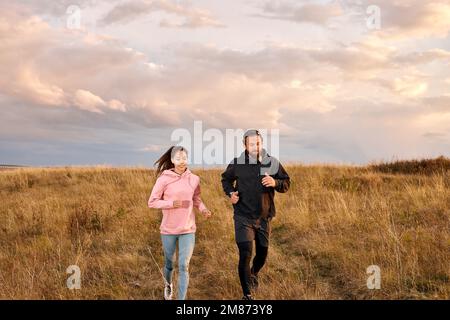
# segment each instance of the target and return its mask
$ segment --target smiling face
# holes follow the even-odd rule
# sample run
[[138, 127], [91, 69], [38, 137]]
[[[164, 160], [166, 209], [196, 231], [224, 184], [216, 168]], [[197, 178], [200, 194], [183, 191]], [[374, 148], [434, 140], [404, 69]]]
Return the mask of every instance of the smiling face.
[[260, 136], [254, 135], [255, 136], [250, 136], [246, 138], [246, 142], [245, 147], [251, 157], [256, 158], [259, 152], [259, 154], [261, 154], [263, 149], [262, 140]]
[[187, 153], [184, 151], [180, 151], [182, 150], [175, 152], [171, 160], [174, 164], [175, 168], [175, 171], [179, 172], [183, 172], [186, 170], [187, 166], [188, 159], [187, 158]]

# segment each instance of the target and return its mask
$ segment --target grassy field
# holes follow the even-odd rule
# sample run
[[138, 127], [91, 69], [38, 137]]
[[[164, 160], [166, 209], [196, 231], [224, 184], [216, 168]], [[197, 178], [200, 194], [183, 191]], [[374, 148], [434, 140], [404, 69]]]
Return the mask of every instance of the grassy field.
[[[277, 216], [274, 220], [268, 261], [261, 273], [258, 299], [450, 299], [450, 159], [442, 158], [431, 161], [400, 162], [362, 167], [338, 166], [288, 166], [287, 170], [293, 180], [288, 194], [276, 194]], [[153, 171], [143, 168], [25, 168], [0, 171], [0, 299], [162, 299], [162, 280], [157, 266], [152, 259], [151, 251], [160, 267], [163, 261], [159, 230], [161, 215], [160, 211], [147, 208], [147, 200], [155, 180]], [[220, 183], [220, 170], [192, 170], [202, 178], [202, 198], [214, 215], [209, 221], [199, 215], [197, 219], [197, 242], [190, 268], [191, 278], [188, 299], [240, 299], [241, 293], [237, 272], [237, 249], [234, 242], [232, 208], [222, 191]], [[66, 267], [77, 264], [81, 270], [81, 290], [69, 290], [66, 286]], [[366, 270], [369, 265], [379, 265], [381, 272], [381, 290], [368, 290], [366, 283], [368, 276]]]

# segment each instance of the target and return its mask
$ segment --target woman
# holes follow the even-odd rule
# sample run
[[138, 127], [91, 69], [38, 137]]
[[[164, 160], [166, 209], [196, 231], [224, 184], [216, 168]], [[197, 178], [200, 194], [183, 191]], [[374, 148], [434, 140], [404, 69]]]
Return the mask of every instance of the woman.
[[151, 208], [162, 209], [163, 217], [160, 229], [165, 259], [164, 272], [165, 283], [164, 290], [164, 296], [165, 300], [171, 300], [173, 291], [172, 282], [172, 277], [176, 246], [177, 240], [179, 248], [178, 265], [179, 270], [178, 287], [178, 300], [185, 300], [189, 281], [188, 267], [190, 259], [192, 255], [195, 243], [195, 233], [196, 229], [194, 207], [198, 208], [208, 219], [212, 214], [205, 206], [200, 197], [200, 178], [191, 172], [187, 167], [187, 150], [180, 146], [173, 146], [168, 150], [154, 163], [158, 165], [156, 172], [157, 179], [152, 191], [147, 205]]

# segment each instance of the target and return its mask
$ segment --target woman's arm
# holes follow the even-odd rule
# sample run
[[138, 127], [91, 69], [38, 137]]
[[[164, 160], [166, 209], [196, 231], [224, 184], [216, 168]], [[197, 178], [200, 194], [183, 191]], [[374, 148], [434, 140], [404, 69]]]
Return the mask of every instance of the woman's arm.
[[195, 207], [202, 212], [207, 209], [205, 205], [202, 201], [200, 195], [201, 195], [200, 184], [199, 182], [194, 192], [193, 199], [193, 203], [194, 207]]
[[169, 209], [173, 208], [173, 201], [168, 200], [164, 200], [162, 199], [164, 192], [164, 185], [161, 180], [161, 179], [158, 178], [152, 190], [150, 197], [148, 201], [148, 207], [150, 208], [163, 209]]

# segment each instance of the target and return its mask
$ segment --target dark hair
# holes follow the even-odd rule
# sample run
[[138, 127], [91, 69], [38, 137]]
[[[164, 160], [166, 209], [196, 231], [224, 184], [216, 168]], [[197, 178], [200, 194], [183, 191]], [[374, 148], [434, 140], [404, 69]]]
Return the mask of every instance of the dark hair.
[[171, 159], [176, 153], [180, 151], [184, 151], [187, 156], [188, 152], [187, 151], [184, 147], [180, 146], [171, 146], [157, 161], [153, 164], [158, 166], [154, 175], [159, 176], [164, 170], [168, 170], [174, 168], [175, 166]]
[[251, 129], [246, 131], [243, 137], [243, 144], [246, 145], [246, 143], [247, 137], [258, 136], [260, 137], [261, 141], [263, 141], [263, 138], [259, 130], [255, 129]]

